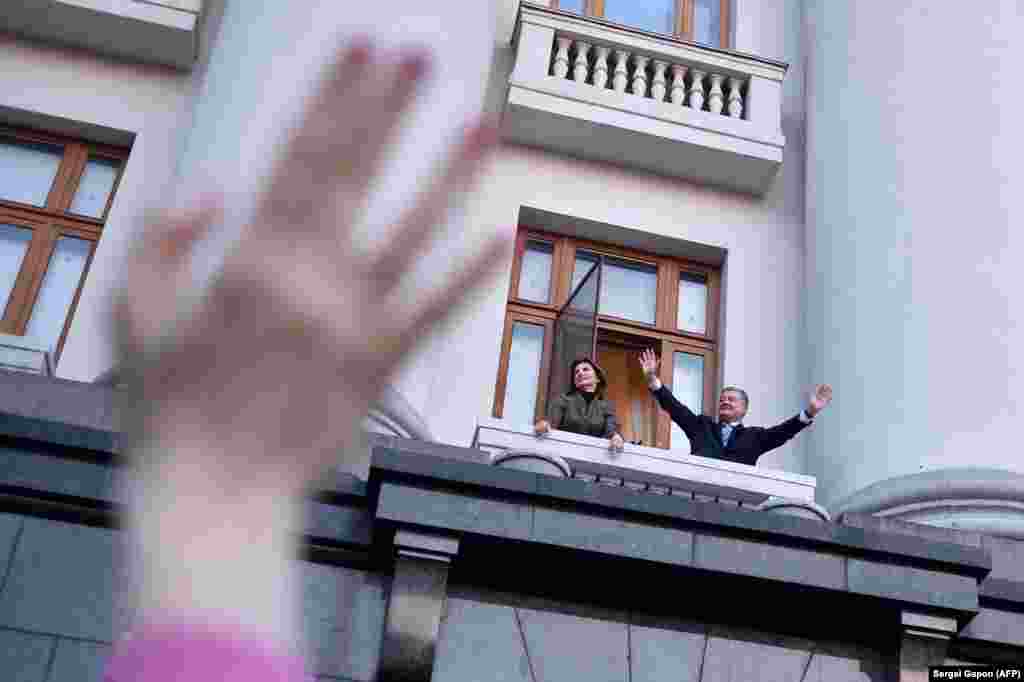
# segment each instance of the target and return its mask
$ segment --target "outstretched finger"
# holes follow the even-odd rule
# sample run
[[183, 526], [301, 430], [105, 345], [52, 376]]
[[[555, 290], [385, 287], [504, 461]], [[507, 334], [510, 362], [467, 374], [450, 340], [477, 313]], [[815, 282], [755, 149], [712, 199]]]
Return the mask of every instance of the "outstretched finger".
[[274, 171], [259, 206], [257, 225], [277, 231], [283, 223], [293, 230], [313, 230], [349, 228], [353, 214], [360, 205], [381, 161], [386, 144], [428, 69], [429, 57], [425, 52], [408, 50], [390, 60], [376, 59], [370, 43], [363, 38], [341, 52], [313, 97]]
[[468, 130], [462, 141], [443, 171], [436, 174], [436, 180], [420, 197], [409, 212], [401, 219], [398, 233], [394, 236], [388, 249], [371, 264], [371, 271], [385, 293], [398, 284], [410, 265], [422, 252], [425, 246], [436, 232], [450, 206], [451, 198], [454, 193], [468, 188], [479, 173], [486, 159], [496, 146], [499, 137], [497, 123], [488, 120], [480, 123]]
[[411, 312], [401, 313], [395, 319], [403, 321], [404, 332], [400, 334], [399, 350], [403, 356], [411, 350], [414, 344], [433, 328], [449, 318], [461, 301], [495, 271], [504, 260], [512, 243], [511, 236], [503, 235], [492, 238], [480, 253], [445, 286], [434, 293], [425, 303], [418, 305]]

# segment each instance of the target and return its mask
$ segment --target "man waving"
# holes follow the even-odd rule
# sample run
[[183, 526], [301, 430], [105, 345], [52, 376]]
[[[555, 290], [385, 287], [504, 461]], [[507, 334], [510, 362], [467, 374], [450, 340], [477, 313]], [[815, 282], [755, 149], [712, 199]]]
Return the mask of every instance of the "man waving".
[[660, 405], [689, 438], [693, 454], [751, 465], [763, 454], [781, 446], [813, 422], [816, 415], [829, 404], [832, 398], [832, 388], [827, 385], [818, 385], [810, 395], [807, 405], [799, 414], [774, 427], [748, 427], [741, 423], [749, 408], [749, 400], [745, 390], [734, 387], [725, 387], [720, 393], [718, 419], [704, 415], [698, 415], [677, 400], [657, 377], [659, 361], [652, 349], [645, 349], [640, 356], [640, 363], [651, 391]]

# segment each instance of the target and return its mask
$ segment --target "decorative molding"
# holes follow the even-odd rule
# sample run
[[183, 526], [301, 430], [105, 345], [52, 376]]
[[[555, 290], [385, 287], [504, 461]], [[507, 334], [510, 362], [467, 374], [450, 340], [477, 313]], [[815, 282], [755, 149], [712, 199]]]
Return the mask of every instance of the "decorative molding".
[[845, 513], [862, 513], [922, 524], [1024, 539], [1024, 475], [1006, 470], [966, 467], [935, 470], [887, 479], [863, 488], [832, 506], [832, 513], [837, 517]]
[[492, 455], [491, 464], [500, 467], [558, 476], [564, 478], [572, 478], [572, 468], [566, 460], [554, 454], [522, 450], [508, 450]]
[[811, 501], [803, 500], [796, 500], [778, 497], [771, 497], [755, 509], [759, 511], [771, 511], [777, 513], [787, 514], [831, 523], [831, 518], [826, 508]]

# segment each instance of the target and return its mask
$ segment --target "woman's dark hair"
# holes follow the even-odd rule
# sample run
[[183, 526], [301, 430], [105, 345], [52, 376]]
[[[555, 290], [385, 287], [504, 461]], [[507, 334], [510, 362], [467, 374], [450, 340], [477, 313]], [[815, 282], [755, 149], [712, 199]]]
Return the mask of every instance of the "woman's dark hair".
[[570, 395], [578, 391], [574, 379], [575, 370], [581, 364], [587, 363], [593, 368], [598, 380], [595, 392], [595, 398], [605, 400], [605, 391], [607, 386], [607, 382], [603, 370], [592, 360], [588, 357], [580, 357], [573, 362], [570, 366], [569, 373], [569, 389], [567, 393]]

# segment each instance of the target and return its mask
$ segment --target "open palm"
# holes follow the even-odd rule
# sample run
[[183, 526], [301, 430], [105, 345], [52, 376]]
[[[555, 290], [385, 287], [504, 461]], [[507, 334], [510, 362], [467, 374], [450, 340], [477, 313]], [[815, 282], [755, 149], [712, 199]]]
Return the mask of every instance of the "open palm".
[[255, 216], [226, 260], [222, 272], [199, 304], [184, 312], [174, 291], [185, 282], [190, 245], [220, 219], [219, 202], [214, 195], [186, 213], [164, 215], [151, 222], [127, 270], [117, 309], [120, 346], [129, 381], [127, 431], [154, 441], [220, 453], [224, 470], [246, 482], [307, 482], [334, 460], [399, 364], [432, 327], [446, 319], [460, 300], [494, 270], [509, 248], [509, 237], [495, 238], [449, 282], [412, 300], [396, 295], [413, 263], [425, 254], [426, 245], [449, 207], [450, 195], [472, 182], [497, 137], [493, 126], [475, 126], [401, 222], [388, 251], [368, 256], [353, 245], [352, 232], [388, 142], [429, 64], [424, 56], [411, 54], [389, 62], [377, 59], [368, 45], [357, 45], [340, 55], [285, 149], [258, 204]]
[[823, 384], [817, 386], [811, 394], [809, 400], [809, 411], [812, 416], [826, 407], [832, 401], [832, 390], [831, 385]]
[[654, 376], [660, 363], [656, 355], [650, 348], [642, 350], [640, 357], [640, 364], [645, 376], [649, 377]]

